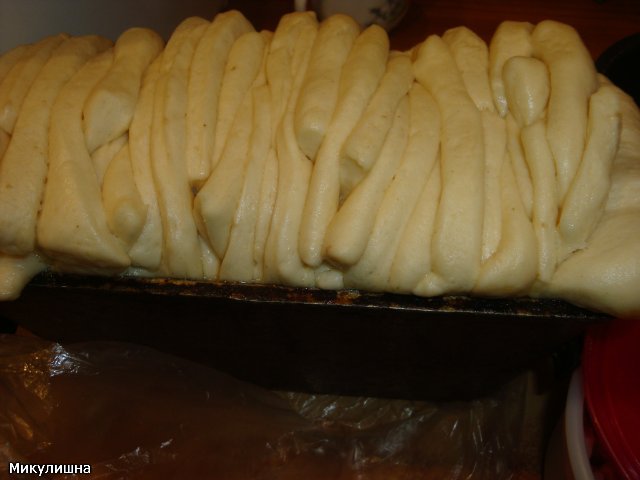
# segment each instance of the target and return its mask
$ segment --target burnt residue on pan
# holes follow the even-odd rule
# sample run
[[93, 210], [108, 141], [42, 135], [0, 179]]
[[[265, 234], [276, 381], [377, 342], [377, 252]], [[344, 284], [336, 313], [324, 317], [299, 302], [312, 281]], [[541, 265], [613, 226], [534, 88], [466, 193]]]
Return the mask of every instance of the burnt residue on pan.
[[132, 277], [95, 277], [44, 273], [34, 279], [15, 302], [0, 302], [0, 317], [8, 318], [40, 337], [65, 343], [92, 341], [112, 341], [142, 344], [203, 363], [260, 386], [276, 390], [377, 397], [436, 400], [469, 399], [488, 394], [519, 373], [540, 364], [570, 343], [574, 344], [589, 326], [610, 320], [608, 316], [576, 307], [560, 300], [524, 298], [496, 299], [458, 296], [425, 298], [415, 296], [347, 290], [335, 291], [282, 286]]
[[46, 272], [37, 276], [30, 284], [40, 287], [49, 288], [66, 288], [109, 291], [115, 294], [142, 293], [146, 295], [221, 298], [247, 302], [320, 305], [350, 306], [397, 311], [455, 313], [473, 314], [483, 316], [545, 317], [574, 319], [589, 323], [606, 321], [609, 317], [603, 313], [587, 310], [557, 299], [523, 297], [501, 298], [492, 298], [461, 296], [425, 297], [399, 294], [367, 292], [355, 290], [327, 290], [276, 285], [215, 281], [202, 281], [171, 278], [151, 278], [127, 276], [109, 277], [60, 274]]

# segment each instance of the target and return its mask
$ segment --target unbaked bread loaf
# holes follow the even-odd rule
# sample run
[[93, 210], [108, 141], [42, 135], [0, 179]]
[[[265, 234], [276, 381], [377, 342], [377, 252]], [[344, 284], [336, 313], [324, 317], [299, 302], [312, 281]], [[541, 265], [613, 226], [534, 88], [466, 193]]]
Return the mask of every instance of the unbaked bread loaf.
[[332, 289], [349, 288], [425, 296], [463, 294], [501, 297], [526, 295], [561, 299], [626, 318], [640, 315], [640, 112], [630, 98], [598, 74], [575, 29], [550, 20], [539, 23], [503, 22], [489, 45], [464, 26], [431, 36], [408, 52], [390, 51], [387, 34], [377, 25], [361, 30], [350, 17], [338, 15], [319, 23], [311, 12], [286, 14], [274, 32], [257, 32], [238, 11], [228, 11], [209, 20], [193, 17], [182, 21], [166, 44], [150, 29], [126, 30], [114, 44], [104, 38], [57, 36], [0, 55], [0, 299], [13, 299], [40, 270], [113, 275], [138, 275], [281, 284]]

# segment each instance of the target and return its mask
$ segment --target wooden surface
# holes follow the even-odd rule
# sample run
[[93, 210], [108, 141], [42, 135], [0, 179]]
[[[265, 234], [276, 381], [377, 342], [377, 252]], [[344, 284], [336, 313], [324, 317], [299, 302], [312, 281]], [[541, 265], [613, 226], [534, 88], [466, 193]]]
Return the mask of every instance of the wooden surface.
[[[535, 23], [548, 18], [571, 24], [579, 31], [585, 44], [595, 59], [609, 46], [627, 36], [640, 31], [640, 0], [577, 0], [561, 1], [547, 0], [508, 2], [496, 0], [468, 0], [456, 2], [441, 0], [413, 0], [406, 16], [396, 29], [390, 32], [391, 46], [396, 49], [407, 49], [420, 42], [431, 34], [441, 34], [449, 28], [463, 25], [471, 29], [488, 42], [498, 25], [503, 20], [527, 21]], [[293, 0], [272, 0], [268, 1], [246, 0], [228, 0], [228, 7], [240, 10], [259, 29], [275, 29], [279, 17], [292, 10]]]

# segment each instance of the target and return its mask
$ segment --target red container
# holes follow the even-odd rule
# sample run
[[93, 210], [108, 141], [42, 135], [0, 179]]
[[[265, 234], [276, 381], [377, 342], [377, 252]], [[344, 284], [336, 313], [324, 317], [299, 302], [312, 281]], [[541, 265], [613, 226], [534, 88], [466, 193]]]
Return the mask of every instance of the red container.
[[586, 337], [583, 361], [585, 399], [596, 434], [596, 440], [605, 457], [609, 467], [616, 472], [616, 478], [633, 480], [640, 479], [640, 320], [616, 320], [606, 325], [599, 325], [590, 329]]

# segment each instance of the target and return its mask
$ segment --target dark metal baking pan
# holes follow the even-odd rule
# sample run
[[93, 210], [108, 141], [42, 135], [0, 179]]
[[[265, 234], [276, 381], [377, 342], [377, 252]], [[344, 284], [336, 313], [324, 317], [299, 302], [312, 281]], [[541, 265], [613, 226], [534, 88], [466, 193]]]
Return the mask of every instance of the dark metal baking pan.
[[437, 400], [471, 399], [488, 393], [523, 370], [529, 368], [580, 335], [588, 325], [608, 321], [608, 316], [581, 309], [559, 300], [523, 298], [491, 299], [460, 297], [423, 298], [409, 295], [378, 294], [353, 291], [330, 291], [279, 286], [133, 278], [84, 277], [46, 273], [35, 278], [17, 301], [0, 303], [0, 314], [42, 337], [62, 342], [113, 340], [142, 344], [208, 364], [244, 380], [272, 389], [351, 395]]

